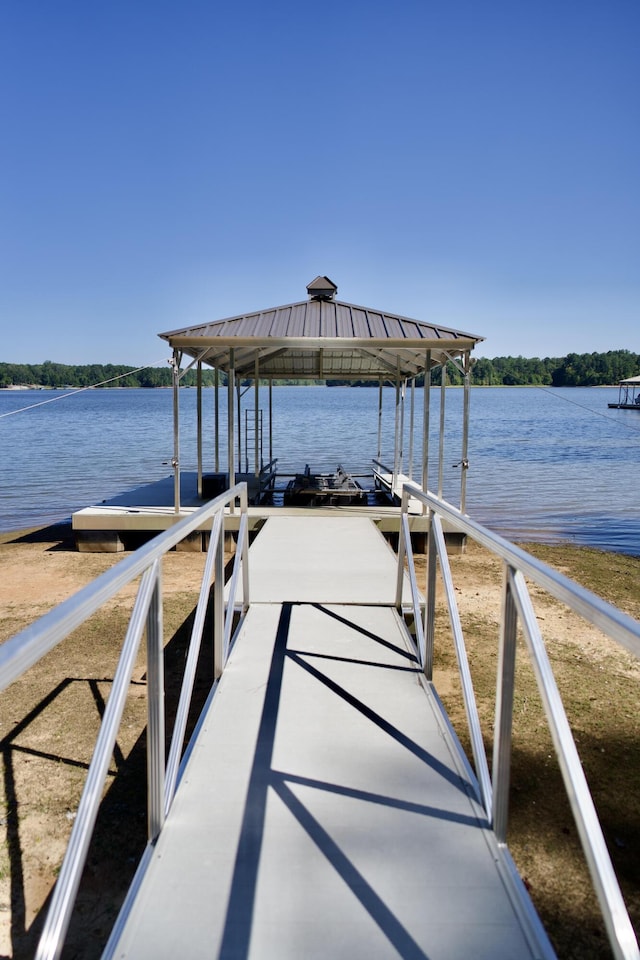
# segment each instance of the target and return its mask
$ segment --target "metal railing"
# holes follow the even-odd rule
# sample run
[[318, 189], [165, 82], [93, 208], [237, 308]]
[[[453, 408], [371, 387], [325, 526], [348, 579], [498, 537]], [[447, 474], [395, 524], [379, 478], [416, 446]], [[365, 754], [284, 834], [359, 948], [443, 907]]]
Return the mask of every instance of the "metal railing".
[[[427, 679], [432, 681], [435, 629], [436, 566], [440, 569], [461, 680], [474, 762], [482, 802], [499, 844], [506, 845], [508, 813], [517, 630], [520, 624], [536, 679], [572, 812], [615, 958], [630, 960], [640, 958], [636, 937], [611, 862], [601, 828], [524, 578], [532, 581], [640, 658], [640, 623], [461, 513], [457, 508], [410, 482], [403, 486], [396, 606], [401, 609], [404, 564], [407, 560], [418, 654]], [[504, 561], [504, 580], [499, 641], [492, 775], [489, 771], [443, 529], [442, 520], [456, 531], [470, 537]], [[419, 499], [429, 511], [429, 524], [424, 621], [419, 596], [408, 519], [409, 499]]]
[[[137, 577], [141, 579], [117, 667], [68, 845], [35, 957], [42, 960], [58, 957], [63, 946], [97, 816], [141, 638], [146, 629], [147, 649], [148, 837], [151, 842], [159, 835], [175, 794], [196, 671], [213, 580], [213, 613], [214, 689], [223, 670], [233, 641], [232, 631], [240, 576], [243, 582], [241, 618], [249, 606], [247, 488], [242, 482], [162, 533], [53, 610], [0, 646], [0, 691], [8, 686]], [[165, 735], [163, 651], [162, 556], [187, 536], [211, 523], [211, 533], [168, 757], [165, 765]], [[239, 500], [241, 513], [238, 537], [225, 617], [224, 602], [224, 509]]]

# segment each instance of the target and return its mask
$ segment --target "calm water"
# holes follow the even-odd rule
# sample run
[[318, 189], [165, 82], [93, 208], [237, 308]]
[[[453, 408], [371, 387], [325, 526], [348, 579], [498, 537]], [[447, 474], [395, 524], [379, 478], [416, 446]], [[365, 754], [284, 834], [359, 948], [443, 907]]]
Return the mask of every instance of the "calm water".
[[[640, 412], [608, 410], [607, 402], [617, 398], [617, 389], [476, 388], [472, 390], [467, 509], [473, 517], [512, 539], [565, 540], [640, 555]], [[173, 439], [171, 390], [90, 390], [7, 417], [2, 414], [55, 397], [54, 392], [0, 391], [0, 436], [4, 453], [0, 467], [0, 529], [6, 531], [66, 518], [74, 511], [170, 473]], [[282, 387], [273, 390], [274, 420], [273, 450], [280, 472], [294, 472], [309, 463], [313, 469], [333, 469], [340, 463], [355, 474], [368, 472], [371, 457], [377, 455], [377, 389]], [[446, 403], [447, 420], [444, 496], [458, 502], [462, 391], [449, 388]], [[181, 465], [184, 470], [196, 469], [195, 411], [196, 390], [181, 390]], [[383, 462], [393, 463], [394, 389], [384, 390]], [[205, 469], [213, 469], [213, 390], [204, 391]], [[437, 488], [437, 433], [440, 391], [434, 388], [431, 399], [432, 447], [431, 489]], [[422, 438], [422, 390], [415, 391], [415, 436]], [[221, 423], [226, 424], [226, 396], [220, 391]], [[242, 402], [253, 406], [254, 394], [250, 389]], [[260, 395], [267, 419], [267, 390]], [[225, 443], [221, 443], [221, 467], [225, 467]], [[416, 461], [422, 441], [416, 443]]]

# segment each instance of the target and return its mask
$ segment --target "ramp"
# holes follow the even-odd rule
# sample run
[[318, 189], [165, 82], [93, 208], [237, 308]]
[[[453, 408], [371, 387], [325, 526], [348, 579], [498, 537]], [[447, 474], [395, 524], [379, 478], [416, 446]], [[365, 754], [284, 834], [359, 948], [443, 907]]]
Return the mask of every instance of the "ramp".
[[[251, 548], [250, 573], [252, 603], [295, 602], [323, 602], [348, 604], [391, 605], [395, 603], [397, 561], [389, 545], [370, 518], [348, 516], [270, 517]], [[407, 583], [402, 600], [410, 604], [410, 591]]]
[[[520, 960], [552, 954], [522, 885], [506, 866], [477, 798], [474, 780], [432, 686], [424, 680], [403, 623], [394, 608], [379, 601], [341, 603], [326, 598], [348, 592], [349, 583], [316, 579], [318, 599], [310, 602], [313, 567], [318, 571], [324, 547], [317, 528], [287, 525], [263, 530], [250, 552], [253, 601], [214, 697], [209, 703], [192, 746], [168, 820], [137, 879], [135, 899], [127, 907], [106, 956], [138, 958], [211, 958], [261, 960], [404, 957], [425, 960]], [[337, 567], [339, 573], [356, 563], [367, 569], [374, 553], [384, 566], [386, 543], [357, 537], [359, 519]], [[292, 556], [307, 562], [262, 564], [287, 532]], [[369, 597], [364, 578], [356, 590]], [[364, 544], [358, 559], [352, 541]], [[262, 602], [271, 590], [278, 601]]]

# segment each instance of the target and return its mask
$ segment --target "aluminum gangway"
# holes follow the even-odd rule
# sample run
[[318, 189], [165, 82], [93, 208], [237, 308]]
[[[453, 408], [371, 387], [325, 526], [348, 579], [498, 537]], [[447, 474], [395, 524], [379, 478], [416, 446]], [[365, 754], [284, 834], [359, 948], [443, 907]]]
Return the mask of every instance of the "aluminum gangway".
[[[617, 960], [640, 960], [637, 940], [617, 880], [528, 591], [528, 581], [640, 657], [640, 624], [479, 524], [437, 496], [407, 482], [404, 486], [397, 557], [367, 515], [270, 516], [249, 551], [247, 484], [236, 485], [146, 544], [0, 647], [0, 690], [16, 680], [125, 587], [140, 582], [67, 850], [48, 908], [36, 956], [41, 960], [61, 957], [142, 638], [146, 638], [148, 814], [148, 842], [103, 957], [287, 958], [291, 957], [550, 958], [555, 955], [507, 849], [516, 639], [519, 630], [535, 674], [563, 780], [613, 953]], [[491, 771], [487, 761], [442, 523], [491, 551], [504, 565]], [[164, 554], [207, 523], [209, 545], [186, 658], [178, 707], [170, 731], [165, 731], [162, 568]], [[435, 630], [436, 570], [439, 575], [457, 657], [473, 763], [466, 758], [432, 683]], [[185, 750], [185, 736], [200, 650], [205, 642], [213, 643], [214, 677], [207, 703]], [[416, 500], [428, 511], [429, 529], [424, 598], [418, 588], [411, 544], [410, 509]], [[238, 538], [230, 581], [224, 586], [224, 529], [234, 513]]]
[[[553, 955], [522, 884], [505, 861], [480, 802], [477, 784], [432, 686], [424, 680], [414, 644], [395, 605], [397, 558], [369, 518], [270, 518], [249, 552], [251, 602], [218, 688], [201, 721], [170, 812], [106, 953], [114, 957], [326, 958], [330, 957], [521, 958]], [[402, 603], [410, 603], [410, 592], [405, 582]]]

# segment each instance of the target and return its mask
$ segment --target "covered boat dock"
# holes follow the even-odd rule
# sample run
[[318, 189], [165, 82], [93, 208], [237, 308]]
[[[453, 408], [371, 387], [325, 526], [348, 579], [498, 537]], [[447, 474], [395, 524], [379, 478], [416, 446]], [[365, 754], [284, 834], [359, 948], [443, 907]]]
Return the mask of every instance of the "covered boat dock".
[[608, 403], [608, 408], [621, 409], [628, 409], [640, 410], [640, 375], [629, 378], [619, 381], [619, 393], [617, 402]]
[[[122, 495], [113, 501], [76, 512], [71, 520], [80, 550], [122, 550], [128, 536], [158, 532], [237, 482], [247, 482], [254, 526], [259, 526], [274, 509], [365, 509], [384, 532], [397, 533], [402, 483], [413, 479], [424, 489], [428, 488], [431, 371], [441, 368], [438, 457], [438, 495], [442, 495], [444, 460], [445, 406], [448, 364], [453, 364], [463, 375], [464, 395], [461, 445], [454, 455], [461, 465], [459, 509], [465, 509], [469, 424], [469, 392], [472, 349], [482, 338], [477, 335], [337, 300], [337, 287], [328, 277], [319, 276], [307, 286], [307, 300], [159, 334], [172, 348], [173, 390], [173, 481], [171, 489], [166, 481]], [[337, 464], [335, 473], [329, 476], [302, 462], [292, 477], [278, 475], [273, 409], [273, 382], [283, 379], [374, 383], [378, 385], [377, 448], [371, 451], [371, 475], [365, 482], [352, 477], [349, 463]], [[180, 418], [180, 385], [186, 371], [197, 369], [197, 462], [186, 468], [181, 461]], [[203, 463], [203, 365], [214, 369], [214, 462]], [[382, 461], [382, 390], [390, 384], [395, 390], [393, 452], [385, 451], [387, 463]], [[417, 379], [424, 383], [421, 437], [414, 438], [414, 390]], [[427, 523], [421, 506], [412, 505], [412, 529], [416, 536], [426, 533]], [[221, 417], [220, 391], [226, 391], [226, 417]], [[242, 399], [251, 390], [252, 410]], [[318, 492], [305, 497], [305, 487], [313, 487]], [[228, 529], [234, 529], [234, 517], [229, 515]]]

